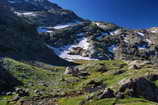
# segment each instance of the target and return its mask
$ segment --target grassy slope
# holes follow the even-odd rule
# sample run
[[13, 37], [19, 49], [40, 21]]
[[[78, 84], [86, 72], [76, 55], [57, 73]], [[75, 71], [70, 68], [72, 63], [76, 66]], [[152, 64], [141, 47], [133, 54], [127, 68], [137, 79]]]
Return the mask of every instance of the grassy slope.
[[[81, 79], [77, 77], [74, 77], [70, 75], [63, 75], [63, 74], [65, 67], [60, 67], [48, 66], [49, 70], [42, 69], [25, 63], [19, 62], [9, 58], [4, 58], [2, 61], [5, 68], [15, 77], [25, 85], [21, 86], [18, 87], [20, 87], [29, 89], [30, 97], [23, 97], [25, 98], [29, 98], [35, 96], [34, 90], [42, 90], [42, 96], [48, 96], [58, 94], [67, 94], [67, 96], [63, 97], [57, 99], [57, 103], [60, 105], [79, 105], [80, 102], [86, 97], [96, 93], [98, 92], [90, 93], [83, 91], [83, 88], [92, 80], [99, 81], [106, 85], [106, 87], [111, 87], [115, 90], [117, 90], [119, 85], [118, 84], [119, 81], [125, 78], [131, 78], [140, 76], [144, 75], [149, 72], [150, 73], [156, 73], [155, 68], [151, 68], [149, 64], [141, 70], [137, 71], [133, 70], [127, 70], [128, 66], [122, 61], [83, 61], [85, 62], [78, 61], [78, 63], [83, 64], [79, 66], [79, 67], [89, 72], [91, 74], [85, 79]], [[156, 105], [156, 103], [145, 100], [141, 98], [130, 98], [126, 98], [118, 101], [116, 105]], [[92, 101], [88, 101], [85, 105], [112, 105], [115, 99], [105, 99], [99, 100], [93, 99]], [[7, 100], [10, 100], [14, 95], [12, 96], [1, 96], [0, 99], [0, 105], [6, 105]], [[104, 73], [101, 73], [96, 70], [100, 68], [100, 64], [104, 64], [105, 67], [108, 71]], [[114, 75], [113, 73], [118, 70], [121, 70], [119, 69], [127, 71], [125, 73], [118, 75]], [[47, 83], [48, 87], [40, 85], [41, 81], [43, 83]], [[77, 90], [83, 92], [80, 94], [76, 94]], [[121, 69], [119, 65], [124, 65]], [[157, 80], [155, 83], [157, 84]], [[32, 84], [31, 86], [28, 84]], [[69, 95], [72, 94], [73, 92], [73, 95]], [[16, 103], [11, 103], [14, 104]]]

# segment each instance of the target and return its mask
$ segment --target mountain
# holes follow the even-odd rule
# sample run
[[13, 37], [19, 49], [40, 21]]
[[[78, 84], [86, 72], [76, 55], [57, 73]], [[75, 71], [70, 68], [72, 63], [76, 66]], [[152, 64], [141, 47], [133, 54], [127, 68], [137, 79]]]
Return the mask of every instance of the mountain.
[[157, 65], [158, 51], [158, 27], [154, 27], [147, 29], [132, 30], [107, 22], [86, 20], [78, 16], [70, 10], [66, 10], [47, 0], [0, 0], [0, 59], [0, 105], [156, 105], [158, 102], [158, 75], [157, 71], [158, 67]]
[[40, 37], [36, 31], [36, 27], [32, 24], [28, 23], [25, 19], [21, 18], [20, 18], [13, 13], [7, 5], [1, 5], [0, 12], [1, 12], [0, 19], [0, 36], [1, 34], [0, 43], [0, 56], [3, 57], [11, 57], [19, 60], [23, 60], [31, 62], [31, 61], [35, 61], [47, 63], [57, 65], [55, 64], [59, 64], [63, 65], [68, 64], [67, 62], [61, 59], [54, 54], [53, 53], [45, 44], [45, 43]]
[[97, 59], [104, 60], [118, 59], [127, 60], [131, 60], [135, 59], [136, 60], [140, 59], [154, 61], [154, 63], [157, 58], [157, 38], [158, 32], [156, 27], [149, 29], [136, 30], [132, 30], [117, 26], [117, 25], [109, 23], [101, 22], [92, 22], [86, 21], [88, 22], [72, 23], [63, 25], [59, 25], [54, 27], [40, 27], [41, 31], [40, 30], [40, 35], [43, 36], [47, 44], [54, 50], [56, 54], [65, 59], [70, 60], [76, 59], [97, 60]]
[[123, 59], [127, 60], [134, 59], [142, 59], [154, 61], [154, 63], [157, 58], [157, 37], [158, 31], [152, 31], [158, 29], [156, 28], [137, 30], [132, 30], [121, 27], [111, 23], [102, 22], [98, 21], [92, 22], [94, 21], [85, 20], [79, 17], [71, 11], [63, 9], [57, 5], [47, 0], [10, 0], [6, 3], [11, 7], [14, 14], [21, 18], [23, 18], [27, 21], [32, 24], [36, 24], [37, 31], [47, 44], [47, 46], [53, 50], [59, 56], [69, 61], [71, 61], [74, 59], [96, 60], [98, 59], [102, 60], [117, 59]]
[[30, 22], [38, 25], [49, 26], [51, 26], [59, 24], [63, 24], [69, 22], [81, 21], [84, 19], [82, 19], [76, 15], [76, 14], [71, 11], [63, 9], [57, 5], [50, 2], [51, 1], [45, 0], [8, 0], [8, 2], [7, 4], [13, 8], [11, 9], [15, 12], [14, 13], [21, 17], [27, 18]]

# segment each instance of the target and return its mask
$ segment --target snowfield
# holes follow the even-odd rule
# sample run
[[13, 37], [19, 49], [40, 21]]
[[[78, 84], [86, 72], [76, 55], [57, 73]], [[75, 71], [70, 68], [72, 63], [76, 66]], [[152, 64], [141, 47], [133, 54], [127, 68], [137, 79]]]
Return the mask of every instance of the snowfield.
[[93, 59], [89, 57], [85, 57], [78, 55], [71, 55], [70, 56], [69, 51], [71, 51], [72, 48], [76, 47], [80, 47], [84, 49], [88, 49], [90, 44], [88, 43], [87, 38], [84, 38], [80, 39], [80, 40], [78, 44], [76, 44], [63, 46], [58, 48], [50, 46], [51, 45], [47, 45], [48, 48], [52, 49], [55, 53], [55, 54], [64, 59], [69, 61], [78, 60], [76, 59], [81, 60], [96, 60], [98, 59]]
[[61, 29], [71, 26], [71, 24], [66, 24], [64, 25], [59, 25], [52, 28], [56, 29]]
[[21, 16], [37, 16], [37, 14], [33, 12], [14, 12], [16, 15]]
[[137, 34], [143, 37], [145, 36], [143, 33], [139, 32], [137, 32]]

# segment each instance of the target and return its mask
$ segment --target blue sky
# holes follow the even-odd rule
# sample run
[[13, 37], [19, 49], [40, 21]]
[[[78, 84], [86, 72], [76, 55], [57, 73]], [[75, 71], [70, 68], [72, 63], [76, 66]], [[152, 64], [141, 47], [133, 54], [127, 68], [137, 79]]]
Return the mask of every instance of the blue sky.
[[136, 28], [146, 28], [156, 26], [158, 26], [158, 0], [52, 0], [53, 2], [66, 9], [72, 10], [73, 11], [78, 15], [81, 17], [92, 20], [96, 20], [101, 21], [111, 22], [117, 24], [121, 26], [135, 29]]

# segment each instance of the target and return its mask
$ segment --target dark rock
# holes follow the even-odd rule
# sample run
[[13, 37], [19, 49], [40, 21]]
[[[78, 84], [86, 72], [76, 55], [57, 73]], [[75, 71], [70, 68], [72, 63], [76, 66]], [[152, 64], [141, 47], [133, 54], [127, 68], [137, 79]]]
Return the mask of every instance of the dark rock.
[[18, 78], [16, 78], [7, 70], [5, 70], [7, 69], [3, 67], [2, 62], [0, 62], [0, 93], [7, 94], [9, 95], [9, 93], [10, 95], [15, 86], [19, 86], [23, 84], [21, 82], [16, 79]]
[[16, 88], [15, 90], [16, 94], [17, 94], [21, 97], [25, 96], [29, 96], [29, 90], [25, 89], [27, 90], [20, 88]]
[[40, 96], [44, 93], [40, 90], [36, 89], [35, 91], [34, 89], [34, 93], [38, 96]]
[[140, 69], [140, 67], [136, 65], [132, 65], [127, 69], [130, 69], [131, 71], [131, 69], [135, 70]]
[[104, 90], [103, 93], [102, 93], [96, 97], [99, 99], [107, 98], [111, 98], [115, 97], [114, 92], [114, 91], [109, 88], [108, 88]]
[[124, 70], [118, 70], [114, 72], [113, 75], [119, 75], [124, 73], [126, 71]]
[[78, 75], [79, 71], [79, 69], [72, 66], [68, 67], [66, 67], [66, 69], [64, 73], [65, 74], [67, 74]]
[[140, 96], [152, 101], [156, 101], [157, 103], [158, 99], [157, 101], [158, 88], [150, 81], [143, 77], [141, 77], [137, 78], [128, 80], [122, 84], [119, 90], [119, 92], [125, 92], [125, 90], [127, 94], [132, 97], [140, 97]]
[[84, 88], [84, 90], [87, 92], [91, 92], [89, 93], [93, 92], [104, 89], [105, 87], [105, 85], [101, 82], [103, 81], [96, 82], [98, 81], [92, 80], [88, 83], [87, 84]]

